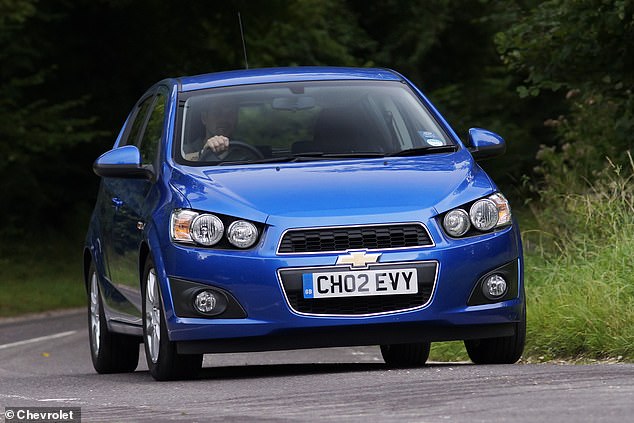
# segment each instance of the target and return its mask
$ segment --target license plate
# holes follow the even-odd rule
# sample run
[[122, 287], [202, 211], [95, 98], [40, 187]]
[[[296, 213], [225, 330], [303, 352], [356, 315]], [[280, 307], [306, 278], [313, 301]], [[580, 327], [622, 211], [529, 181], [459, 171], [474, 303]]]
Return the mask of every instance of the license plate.
[[414, 294], [418, 292], [417, 270], [414, 268], [406, 269], [372, 270], [337, 272], [309, 273], [303, 273], [303, 298], [326, 298], [360, 296]]

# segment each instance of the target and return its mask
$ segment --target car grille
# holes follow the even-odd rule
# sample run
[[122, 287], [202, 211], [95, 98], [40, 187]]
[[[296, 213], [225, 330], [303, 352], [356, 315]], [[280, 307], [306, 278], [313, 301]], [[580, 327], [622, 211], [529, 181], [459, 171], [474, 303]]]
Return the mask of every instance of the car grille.
[[[429, 302], [435, 285], [437, 264], [434, 260], [429, 262], [409, 262], [405, 264], [398, 264], [370, 266], [370, 269], [381, 268], [396, 268], [405, 266], [417, 268], [418, 278], [418, 293], [412, 294], [365, 296], [327, 298], [316, 298], [304, 299], [303, 293], [302, 274], [316, 272], [316, 268], [296, 269], [284, 269], [279, 272], [285, 294], [291, 308], [295, 311], [303, 314], [320, 315], [364, 315], [386, 313], [412, 309], [422, 307]], [[318, 272], [332, 272], [350, 269], [347, 267], [332, 267], [328, 268], [318, 268]]]
[[278, 248], [279, 254], [299, 253], [332, 252], [341, 252], [353, 249], [365, 249], [372, 250], [427, 246], [433, 245], [431, 238], [423, 224], [412, 224], [363, 226], [289, 230], [285, 233]]

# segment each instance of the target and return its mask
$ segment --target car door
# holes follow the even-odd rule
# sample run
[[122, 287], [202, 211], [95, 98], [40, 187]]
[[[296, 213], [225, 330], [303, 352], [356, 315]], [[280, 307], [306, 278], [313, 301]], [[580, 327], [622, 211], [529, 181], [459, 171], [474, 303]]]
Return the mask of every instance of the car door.
[[155, 179], [128, 179], [120, 178], [120, 183], [116, 185], [116, 192], [113, 192], [117, 205], [113, 220], [113, 228], [111, 244], [110, 268], [112, 280], [117, 289], [135, 308], [134, 313], [128, 313], [140, 317], [141, 303], [139, 267], [139, 250], [143, 237], [143, 232], [147, 219], [158, 202], [158, 193], [155, 187], [156, 176], [160, 170], [158, 163], [158, 155], [160, 143], [162, 139], [166, 105], [168, 95], [166, 89], [159, 89], [151, 100], [148, 112], [144, 118], [139, 133], [134, 142], [141, 154], [141, 161], [144, 166], [151, 165], [155, 173]]
[[[128, 315], [137, 315], [136, 309], [118, 287], [122, 277], [121, 258], [124, 253], [121, 246], [126, 245], [129, 236], [126, 232], [127, 228], [121, 225], [120, 215], [123, 207], [125, 194], [130, 183], [130, 179], [125, 178], [108, 177], [102, 179], [100, 201], [102, 205], [101, 212], [101, 220], [103, 247], [106, 269], [110, 284], [104, 287], [104, 299], [107, 306], [113, 313], [118, 312]], [[142, 132], [154, 99], [154, 91], [145, 94], [137, 103], [131, 112], [122, 136], [116, 147], [121, 147], [127, 145], [136, 145]]]

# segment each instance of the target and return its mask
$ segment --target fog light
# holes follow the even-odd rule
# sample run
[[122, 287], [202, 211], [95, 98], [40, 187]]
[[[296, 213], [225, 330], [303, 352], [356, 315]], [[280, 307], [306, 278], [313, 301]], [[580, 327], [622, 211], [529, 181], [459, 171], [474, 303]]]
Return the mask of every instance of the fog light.
[[483, 293], [487, 298], [491, 300], [495, 300], [500, 298], [507, 293], [507, 282], [501, 275], [497, 274], [492, 275], [487, 277], [482, 285]]
[[217, 302], [217, 299], [213, 292], [207, 290], [201, 292], [196, 295], [194, 302], [194, 306], [199, 312], [204, 313], [209, 313], [215, 311], [216, 306]]

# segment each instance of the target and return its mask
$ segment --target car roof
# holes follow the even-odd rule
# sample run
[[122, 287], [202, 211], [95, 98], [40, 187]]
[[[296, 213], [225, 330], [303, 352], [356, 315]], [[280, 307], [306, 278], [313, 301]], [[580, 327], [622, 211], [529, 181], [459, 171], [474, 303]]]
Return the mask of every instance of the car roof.
[[402, 81], [403, 79], [400, 75], [390, 69], [366, 68], [332, 67], [286, 67], [284, 68], [264, 68], [229, 71], [182, 77], [177, 79], [180, 91], [191, 91], [209, 88], [265, 83], [324, 80], [369, 80]]

